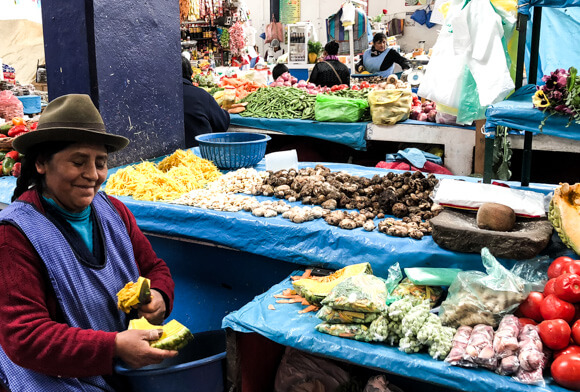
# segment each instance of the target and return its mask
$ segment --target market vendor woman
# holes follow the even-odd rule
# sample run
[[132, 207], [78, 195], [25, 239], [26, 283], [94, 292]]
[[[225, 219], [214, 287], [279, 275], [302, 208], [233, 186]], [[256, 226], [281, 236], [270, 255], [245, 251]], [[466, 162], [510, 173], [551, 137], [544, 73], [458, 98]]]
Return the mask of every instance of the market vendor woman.
[[366, 71], [373, 74], [377, 74], [382, 77], [386, 77], [393, 73], [395, 63], [400, 65], [403, 70], [409, 69], [411, 66], [410, 62], [396, 51], [387, 47], [387, 36], [383, 33], [377, 33], [373, 38], [373, 42], [372, 47], [368, 49], [364, 52], [361, 61], [356, 66], [356, 71], [359, 73]]
[[325, 45], [323, 55], [323, 60], [317, 63], [314, 67], [309, 78], [309, 82], [316, 84], [316, 85], [330, 87], [343, 84], [350, 86], [350, 72], [348, 67], [340, 61], [338, 57], [339, 43], [335, 41], [330, 41]]
[[151, 348], [148, 341], [160, 338], [160, 330], [127, 330], [129, 315], [118, 309], [116, 294], [128, 281], [136, 282], [140, 275], [151, 280], [151, 302], [138, 308], [136, 317], [143, 316], [154, 325], [160, 325], [173, 308], [174, 284], [168, 266], [158, 258], [127, 207], [118, 200], [98, 191], [106, 178], [108, 153], [123, 149], [128, 143], [128, 139], [108, 133], [99, 113], [88, 95], [72, 94], [56, 98], [47, 105], [36, 130], [13, 140], [14, 149], [25, 155], [13, 198], [13, 203], [0, 212], [0, 281], [4, 293], [0, 298], [0, 389], [2, 384], [11, 391], [85, 391], [119, 391], [126, 390], [113, 375], [114, 361], [120, 359], [133, 368], [154, 364], [175, 356], [178, 352]]

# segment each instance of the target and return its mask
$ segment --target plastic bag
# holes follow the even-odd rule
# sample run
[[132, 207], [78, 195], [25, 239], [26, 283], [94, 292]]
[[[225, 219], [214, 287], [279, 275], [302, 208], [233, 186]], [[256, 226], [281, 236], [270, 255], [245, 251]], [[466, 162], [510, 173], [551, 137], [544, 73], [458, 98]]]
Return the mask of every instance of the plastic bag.
[[370, 106], [370, 110], [373, 123], [379, 125], [383, 124], [388, 125], [392, 125], [400, 121], [408, 120], [410, 114], [412, 102], [412, 92], [410, 88], [408, 89], [372, 90], [369, 92], [368, 99]]
[[543, 345], [538, 333], [538, 327], [533, 325], [528, 324], [523, 326], [519, 336], [519, 350], [518, 354], [519, 368], [512, 379], [525, 384], [532, 385], [545, 386], [545, 382], [543, 376], [543, 372], [549, 359], [543, 349]]
[[314, 391], [334, 391], [342, 384], [349, 381], [349, 373], [340, 367], [334, 361], [316, 356], [294, 349], [287, 346], [277, 371], [274, 384], [274, 392]]
[[406, 297], [410, 297], [416, 305], [424, 300], [429, 299], [431, 308], [433, 307], [441, 297], [443, 291], [440, 287], [436, 287], [421, 285], [416, 285], [407, 278], [404, 278], [395, 289], [392, 294], [393, 296], [401, 298]]
[[473, 328], [469, 326], [462, 326], [457, 329], [452, 341], [452, 346], [451, 350], [447, 356], [444, 361], [453, 365], [458, 366], [462, 364], [464, 354], [472, 332]]
[[530, 285], [530, 291], [536, 291], [543, 292], [544, 287], [548, 280], [547, 275], [547, 271], [554, 258], [546, 256], [541, 256], [532, 259], [519, 261], [514, 265], [510, 271], [515, 275], [520, 277]]
[[410, 281], [415, 285], [438, 286], [450, 286], [453, 281], [456, 277], [458, 273], [462, 271], [461, 269], [453, 268], [440, 268], [420, 267], [415, 268], [405, 268], [404, 271]]
[[371, 313], [357, 312], [342, 310], [335, 310], [328, 306], [324, 306], [317, 312], [316, 316], [322, 320], [328, 323], [335, 324], [367, 324], [371, 322], [377, 318], [379, 314], [377, 313]]
[[315, 117], [316, 121], [327, 122], [359, 122], [368, 106], [368, 101], [363, 99], [357, 99], [331, 96], [324, 94], [318, 94], [316, 98], [315, 107]]
[[462, 365], [468, 367], [483, 367], [494, 371], [497, 367], [497, 357], [494, 350], [493, 345], [494, 332], [493, 327], [483, 324], [479, 324], [474, 327], [464, 353]]
[[316, 325], [315, 329], [320, 332], [339, 337], [362, 341], [369, 342], [373, 340], [371, 338], [368, 333], [369, 326], [362, 324], [332, 324], [324, 322]]
[[541, 217], [546, 216], [546, 211], [544, 201], [545, 196], [541, 193], [537, 192], [514, 189], [495, 185], [448, 179], [442, 179], [435, 187], [432, 199], [436, 203], [442, 206], [459, 208], [469, 210], [476, 210], [484, 203], [489, 202], [493, 202], [505, 205], [513, 209], [516, 215], [527, 217]]
[[23, 107], [23, 103], [14, 95], [12, 91], [5, 90], [0, 92], [0, 116], [7, 122], [11, 120], [16, 117], [24, 117]]
[[498, 326], [500, 320], [508, 313], [512, 313], [527, 296], [531, 287], [523, 280], [506, 269], [492, 256], [487, 248], [483, 248], [481, 254], [486, 273], [478, 271], [464, 271], [459, 273], [449, 288], [447, 299], [441, 304], [440, 315], [443, 324], [455, 327], [466, 325], [486, 324], [494, 327]]
[[359, 274], [345, 279], [334, 287], [329, 294], [321, 303], [335, 309], [373, 313], [380, 313], [386, 311], [386, 288], [384, 280], [373, 275], [365, 274]]
[[271, 23], [266, 26], [266, 36], [265, 43], [269, 43], [276, 38], [280, 43], [284, 43], [284, 28], [281, 22], [276, 22], [274, 15], [272, 13]]
[[403, 275], [398, 261], [389, 267], [388, 271], [388, 275], [385, 283], [387, 294], [386, 304], [389, 305], [394, 302], [399, 300], [402, 297], [393, 296], [392, 294], [395, 289], [403, 278]]

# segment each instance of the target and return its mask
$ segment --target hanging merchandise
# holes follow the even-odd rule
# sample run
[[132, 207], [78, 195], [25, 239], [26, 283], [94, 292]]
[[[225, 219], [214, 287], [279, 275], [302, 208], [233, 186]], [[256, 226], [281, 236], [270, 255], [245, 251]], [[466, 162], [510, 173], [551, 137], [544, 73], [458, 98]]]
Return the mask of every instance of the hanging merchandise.
[[229, 45], [231, 50], [232, 56], [241, 56], [246, 45], [246, 41], [243, 26], [238, 20], [230, 29], [229, 33], [230, 37]]
[[266, 26], [266, 36], [265, 43], [271, 43], [275, 38], [279, 42], [284, 42], [284, 28], [281, 22], [276, 22], [274, 15], [272, 13], [271, 23]]
[[[326, 21], [327, 41], [336, 40], [339, 44], [339, 49], [338, 54], [343, 55], [350, 54], [349, 40], [348, 31], [345, 31], [342, 20], [342, 16], [344, 11], [344, 6], [352, 3], [347, 3], [336, 13], [330, 16]], [[366, 15], [364, 11], [357, 7], [355, 9], [354, 24], [352, 25], [352, 29], [354, 45], [354, 52], [357, 53], [363, 52], [368, 49], [369, 41], [369, 23]]]
[[180, 21], [183, 22], [187, 20], [189, 15], [191, 5], [191, 1], [189, 0], [179, 0], [180, 14]]
[[458, 110], [457, 117], [458, 123], [467, 123], [484, 118], [484, 110], [488, 105], [502, 100], [515, 88], [510, 73], [511, 62], [509, 54], [505, 51], [503, 43], [511, 39], [513, 35], [513, 15], [504, 10], [499, 10], [486, 0], [473, 0], [463, 7], [463, 2], [459, 0], [451, 0], [446, 15], [445, 22], [433, 50], [429, 65], [418, 90], [418, 95], [452, 109]]

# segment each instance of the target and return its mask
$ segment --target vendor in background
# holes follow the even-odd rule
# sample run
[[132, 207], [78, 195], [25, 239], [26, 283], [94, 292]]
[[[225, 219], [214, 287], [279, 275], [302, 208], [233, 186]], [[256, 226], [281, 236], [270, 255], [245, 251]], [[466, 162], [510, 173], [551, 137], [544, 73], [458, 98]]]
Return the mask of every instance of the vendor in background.
[[394, 65], [395, 63], [400, 65], [403, 70], [411, 68], [411, 64], [405, 57], [401, 56], [398, 52], [387, 47], [387, 36], [383, 33], [377, 33], [373, 38], [373, 42], [372, 47], [368, 49], [364, 52], [361, 61], [356, 66], [356, 71], [359, 73], [366, 71], [370, 73], [376, 73], [382, 77], [386, 77], [393, 73]]
[[345, 84], [345, 85], [350, 86], [350, 73], [349, 69], [346, 65], [339, 61], [338, 55], [339, 45], [337, 41], [330, 41], [324, 46], [323, 59], [315, 65], [310, 75], [309, 82], [321, 86], [331, 87], [335, 85]]
[[195, 136], [202, 134], [216, 132], [226, 132], [230, 124], [230, 117], [228, 112], [220, 107], [211, 94], [201, 88], [193, 85], [192, 78], [193, 73], [190, 61], [181, 55], [182, 65], [183, 90], [185, 145], [187, 149], [198, 145]]
[[[47, 105], [35, 131], [14, 139], [13, 148], [25, 155], [11, 204], [0, 212], [0, 282], [6, 294], [0, 297], [0, 388], [4, 387], [11, 391], [44, 391], [75, 392], [128, 390], [113, 375], [114, 362], [119, 359], [134, 369], [159, 362], [177, 355], [177, 351], [169, 351], [150, 347], [149, 341], [159, 339], [161, 330], [127, 330], [130, 317], [145, 317], [151, 324], [161, 325], [171, 312], [174, 295], [174, 284], [167, 264], [158, 258], [130, 211], [122, 202], [99, 191], [107, 176], [108, 153], [123, 149], [130, 141], [124, 137], [107, 133], [102, 118], [88, 95], [72, 94], [56, 98]], [[128, 314], [117, 308], [117, 292], [129, 282], [137, 282], [139, 275], [151, 280], [151, 301]]]
[[283, 55], [285, 53], [284, 49], [281, 48], [280, 43], [278, 40], [274, 39], [270, 44], [269, 48], [265, 51], [264, 58], [268, 64], [276, 63], [279, 57]]

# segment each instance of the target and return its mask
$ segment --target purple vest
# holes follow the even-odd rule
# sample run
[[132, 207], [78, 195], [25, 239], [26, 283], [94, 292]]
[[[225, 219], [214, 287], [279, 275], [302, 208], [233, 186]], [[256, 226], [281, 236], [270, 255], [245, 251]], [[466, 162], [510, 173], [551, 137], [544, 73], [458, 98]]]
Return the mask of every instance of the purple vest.
[[[20, 228], [32, 244], [46, 266], [49, 278], [68, 326], [112, 332], [125, 330], [129, 322], [127, 314], [117, 308], [116, 294], [128, 281], [136, 281], [139, 276], [132, 245], [126, 226], [113, 205], [104, 193], [99, 192], [92, 202], [98, 229], [101, 230], [104, 246], [105, 262], [102, 267], [90, 267], [79, 262], [65, 237], [52, 223], [31, 204], [17, 201], [0, 212], [0, 221], [6, 221]], [[0, 376], [12, 392], [74, 392], [113, 391], [100, 376], [81, 378], [52, 377], [19, 366], [11, 362], [0, 346]]]

